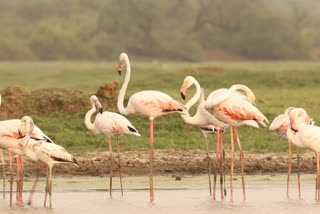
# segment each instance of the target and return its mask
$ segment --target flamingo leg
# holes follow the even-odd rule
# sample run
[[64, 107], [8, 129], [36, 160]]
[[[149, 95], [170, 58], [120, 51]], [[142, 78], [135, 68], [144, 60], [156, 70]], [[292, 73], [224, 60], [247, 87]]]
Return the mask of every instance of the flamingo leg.
[[298, 177], [298, 187], [299, 197], [301, 197], [300, 181], [300, 167], [301, 169], [300, 163], [299, 150], [297, 146], [296, 149], [297, 160], [298, 168], [298, 173], [297, 171]]
[[226, 182], [226, 178], [225, 167], [225, 151], [223, 148], [223, 169], [222, 167], [223, 171], [223, 178], [224, 182], [223, 180], [224, 184], [224, 196], [228, 195], [227, 194], [226, 185], [225, 186]]
[[238, 146], [239, 146], [240, 153], [241, 167], [241, 174], [242, 180], [243, 196], [243, 200], [246, 200], [245, 184], [244, 177], [244, 155], [241, 145], [239, 137], [237, 132], [237, 128], [235, 127], [234, 126], [234, 130]]
[[1, 156], [2, 167], [2, 171], [3, 175], [2, 173], [3, 181], [3, 199], [5, 199], [5, 190], [6, 192], [5, 187], [6, 176], [5, 171], [5, 167], [4, 158], [3, 151], [2, 149], [0, 150]]
[[230, 131], [231, 147], [231, 168], [230, 183], [230, 199], [232, 202], [233, 198], [233, 179], [234, 163], [234, 147], [233, 132], [233, 126], [230, 126]]
[[9, 162], [10, 172], [10, 206], [12, 206], [13, 188], [13, 173], [12, 160], [12, 156], [11, 151], [12, 150], [8, 149]]
[[211, 167], [210, 160], [209, 151], [208, 147], [207, 136], [203, 137], [205, 138], [206, 151], [207, 157], [207, 170], [209, 182], [209, 188], [210, 196], [212, 196], [211, 183], [211, 176], [210, 178], [211, 171]]
[[50, 208], [52, 208], [52, 166], [49, 166], [49, 200]]
[[20, 193], [19, 197], [19, 201], [20, 203], [24, 202], [22, 200], [23, 189], [24, 175], [24, 157], [22, 156], [20, 156], [20, 164], [21, 168], [20, 172], [21, 174], [20, 179], [21, 177], [20, 185], [20, 189], [19, 193]]
[[16, 180], [17, 184], [16, 195], [16, 204], [19, 204], [20, 187], [20, 181], [21, 179], [20, 174], [21, 176], [20, 171], [20, 160], [19, 155], [17, 158], [16, 156], [16, 161], [17, 165], [16, 163], [17, 170], [16, 177], [17, 175]]
[[110, 156], [110, 176], [109, 174], [110, 179], [110, 183], [109, 194], [112, 199], [112, 184], [113, 168], [113, 159], [112, 150], [111, 137], [108, 137], [109, 146]]
[[154, 156], [153, 151], [153, 119], [150, 119], [150, 158], [149, 156], [150, 160], [150, 202], [154, 201], [154, 197], [153, 184], [153, 160]]
[[49, 172], [48, 174], [49, 169], [47, 165], [46, 172], [46, 181], [45, 194], [44, 207], [46, 207], [47, 195], [48, 195], [49, 187]]
[[221, 195], [221, 199], [225, 198], [224, 197], [224, 190], [223, 175], [224, 174], [223, 165], [224, 156], [223, 151], [224, 151], [223, 146], [222, 131], [222, 130], [217, 131], [220, 132], [220, 156], [221, 154], [220, 161], [220, 181]]
[[215, 169], [214, 178], [213, 193], [213, 200], [217, 199], [216, 198], [216, 186], [217, 174], [219, 162], [219, 141], [220, 139], [219, 134], [221, 133], [217, 132], [216, 135], [217, 139], [216, 137], [216, 154]]
[[119, 168], [120, 178], [121, 190], [121, 194], [123, 197], [123, 191], [122, 176], [122, 169], [121, 165], [120, 152], [119, 137], [118, 135], [117, 138], [117, 142], [118, 154]]
[[291, 170], [292, 165], [291, 158], [291, 143], [292, 142], [288, 141], [289, 146], [289, 150], [288, 165], [288, 170], [287, 185], [287, 197], [289, 197], [289, 185]]
[[316, 155], [317, 163], [317, 187], [316, 196], [316, 200], [319, 200], [320, 196], [319, 198], [320, 195], [318, 194], [320, 194], [319, 189], [319, 182], [320, 178], [319, 163], [319, 154], [317, 151]]
[[38, 174], [34, 183], [32, 187], [32, 189], [29, 196], [28, 203], [26, 204], [31, 205], [33, 196], [34, 193], [39, 179], [41, 173], [44, 167], [44, 163], [42, 163]]

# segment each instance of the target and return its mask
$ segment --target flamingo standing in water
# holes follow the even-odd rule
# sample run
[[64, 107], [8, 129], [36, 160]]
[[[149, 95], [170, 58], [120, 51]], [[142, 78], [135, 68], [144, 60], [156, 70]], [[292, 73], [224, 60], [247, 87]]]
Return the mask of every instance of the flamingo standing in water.
[[21, 124], [19, 128], [19, 132], [23, 133], [23, 131], [27, 133], [24, 138], [22, 144], [22, 150], [24, 155], [30, 159], [34, 161], [39, 161], [43, 163], [47, 164], [47, 179], [45, 191], [45, 195], [44, 206], [46, 206], [47, 196], [49, 192], [49, 204], [52, 208], [52, 202], [51, 198], [52, 194], [52, 169], [54, 164], [63, 163], [71, 163], [78, 167], [79, 165], [78, 161], [74, 157], [74, 156], [69, 153], [62, 147], [56, 144], [48, 142], [45, 140], [36, 140], [32, 139], [32, 135], [34, 127], [34, 123], [31, 117], [25, 115], [21, 120]]
[[320, 172], [319, 163], [320, 141], [320, 127], [312, 125], [312, 120], [307, 114], [305, 110], [301, 108], [296, 108], [291, 110], [289, 114], [290, 123], [286, 133], [287, 133], [288, 140], [302, 148], [306, 148], [311, 150], [316, 153], [317, 169], [316, 186], [315, 201], [320, 199]]
[[[291, 171], [292, 164], [291, 161], [291, 142], [288, 138], [286, 133], [288, 128], [289, 128], [290, 124], [289, 114], [291, 110], [295, 109], [294, 107], [290, 107], [285, 110], [284, 114], [279, 115], [274, 119], [269, 127], [269, 130], [272, 135], [288, 140], [289, 147], [288, 168], [287, 187], [287, 197], [289, 197], [289, 183]], [[298, 145], [296, 145], [296, 150], [298, 169], [298, 185], [299, 197], [301, 196], [300, 183], [300, 160], [299, 156]], [[311, 118], [311, 124], [312, 126], [314, 123]], [[310, 118], [307, 114], [305, 116], [309, 118]]]
[[144, 116], [148, 117], [150, 122], [150, 199], [151, 203], [154, 199], [153, 184], [153, 177], [152, 173], [153, 169], [153, 122], [155, 118], [164, 115], [171, 113], [187, 114], [186, 112], [187, 108], [182, 104], [178, 102], [168, 95], [161, 92], [155, 91], [143, 91], [136, 93], [130, 97], [126, 109], [123, 103], [125, 94], [130, 78], [131, 71], [129, 59], [126, 53], [122, 53], [119, 57], [119, 61], [118, 72], [120, 76], [121, 74], [124, 63], [126, 67], [126, 76], [118, 97], [118, 101], [117, 106], [120, 113], [124, 115], [135, 114], [137, 113]]
[[[131, 135], [140, 136], [136, 128], [123, 116], [119, 114], [107, 111], [103, 112], [102, 110], [102, 106], [98, 99], [95, 95], [90, 96], [90, 100], [92, 107], [87, 113], [85, 117], [85, 124], [88, 129], [97, 135], [101, 135], [108, 136], [110, 154], [111, 158], [110, 165], [110, 197], [112, 197], [112, 184], [113, 162], [111, 139], [112, 136], [116, 136], [117, 138], [118, 156], [120, 177], [121, 193], [123, 197], [122, 173], [120, 155], [119, 136], [123, 134], [127, 134]], [[94, 123], [91, 122], [92, 115], [96, 112], [97, 108], [100, 110], [96, 117]]]
[[[194, 96], [185, 104], [187, 111], [198, 101], [198, 105], [196, 114], [192, 118], [188, 115], [182, 115], [183, 120], [187, 123], [193, 125], [199, 126], [199, 127], [203, 134], [205, 138], [208, 160], [209, 161], [208, 147], [207, 140], [207, 135], [215, 133], [217, 134], [216, 161], [216, 169], [218, 168], [219, 160], [219, 146], [221, 149], [221, 159], [223, 159], [222, 132], [227, 125], [219, 121], [204, 108], [205, 103], [204, 102], [204, 93], [198, 82], [195, 78], [191, 76], [187, 76], [184, 81], [180, 90], [181, 95], [184, 100], [187, 89], [193, 85], [196, 87], [196, 92]], [[210, 168], [210, 164], [208, 161], [208, 174], [209, 180], [210, 196], [211, 194], [211, 189]], [[215, 195], [216, 179], [216, 173], [215, 171], [213, 190], [213, 199], [217, 198]], [[221, 198], [223, 198], [223, 191], [222, 182], [220, 182], [221, 186]], [[222, 161], [220, 167], [220, 171], [222, 174]]]
[[[13, 180], [12, 157], [12, 153], [16, 155], [21, 156], [16, 158], [17, 162], [17, 183], [18, 181], [17, 190], [17, 203], [22, 203], [23, 177], [23, 160], [22, 158], [23, 154], [22, 149], [21, 138], [27, 133], [23, 132], [19, 132], [18, 130], [22, 121], [17, 119], [11, 119], [13, 120], [0, 121], [0, 149], [8, 149], [9, 160], [10, 172], [11, 176], [10, 183], [10, 207], [12, 204], [12, 200]], [[47, 136], [36, 126], [35, 126], [32, 133], [31, 138], [35, 140], [41, 140], [52, 143], [54, 142]], [[31, 203], [31, 197], [28, 202]]]
[[[252, 104], [255, 100], [255, 97], [252, 91], [245, 85], [237, 84], [228, 89], [224, 89], [226, 88], [216, 90], [210, 94], [205, 102], [205, 108], [219, 120], [225, 123], [230, 125], [231, 148], [232, 152], [231, 157], [232, 157], [231, 164], [231, 183], [230, 188], [231, 190], [230, 199], [233, 200], [233, 181], [234, 159], [234, 151], [233, 130], [234, 130], [237, 142], [239, 147], [240, 153], [241, 167], [241, 171], [243, 194], [243, 199], [246, 200], [244, 177], [244, 155], [241, 146], [236, 127], [239, 126], [246, 125], [254, 127], [259, 128], [258, 123], [266, 127], [264, 121], [268, 122], [267, 118]], [[239, 92], [236, 90], [242, 90], [246, 92], [246, 96]]]

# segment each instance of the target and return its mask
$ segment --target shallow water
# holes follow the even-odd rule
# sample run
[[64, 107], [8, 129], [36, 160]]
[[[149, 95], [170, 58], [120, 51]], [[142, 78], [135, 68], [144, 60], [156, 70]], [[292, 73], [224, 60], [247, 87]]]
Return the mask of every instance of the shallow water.
[[[220, 199], [220, 192], [217, 191], [218, 200], [213, 201], [209, 194], [206, 176], [187, 177], [183, 177], [181, 181], [176, 181], [173, 177], [167, 176], [155, 177], [154, 181], [155, 187], [155, 203], [149, 203], [148, 177], [125, 177], [124, 182], [125, 192], [122, 198], [119, 189], [118, 178], [114, 178], [114, 190], [112, 199], [109, 198], [109, 194], [106, 189], [108, 185], [108, 178], [86, 177], [64, 178], [54, 178], [53, 183], [53, 209], [42, 207], [44, 196], [43, 187], [45, 181], [41, 180], [31, 206], [20, 206], [8, 207], [8, 194], [6, 199], [0, 199], [0, 213], [7, 213], [11, 214], [22, 213], [28, 214], [47, 213], [53, 214], [68, 213], [86, 214], [99, 213], [137, 213], [141, 214], [148, 213], [239, 213], [302, 213], [300, 212], [309, 213], [316, 211], [320, 212], [320, 203], [314, 201], [314, 196], [315, 190], [314, 175], [302, 175], [301, 185], [302, 197], [298, 197], [296, 176], [292, 176], [290, 188], [290, 199], [286, 198], [286, 175], [282, 175], [272, 176], [268, 175], [262, 176], [246, 176], [246, 180], [247, 200], [243, 202], [241, 184], [239, 175], [235, 181], [234, 196], [234, 202], [229, 201], [229, 191], [227, 197], [223, 200]], [[28, 191], [32, 183], [30, 181], [25, 183], [25, 190]], [[24, 192], [24, 200], [26, 201], [28, 196], [28, 192]], [[229, 186], [229, 180], [227, 180], [227, 189]]]

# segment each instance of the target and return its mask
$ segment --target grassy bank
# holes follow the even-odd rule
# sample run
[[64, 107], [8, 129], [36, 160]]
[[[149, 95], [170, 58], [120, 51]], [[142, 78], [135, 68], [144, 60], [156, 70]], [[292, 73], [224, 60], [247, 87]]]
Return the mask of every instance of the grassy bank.
[[[257, 98], [256, 105], [267, 117], [271, 123], [275, 116], [283, 112], [286, 107], [291, 106], [304, 107], [319, 125], [320, 92], [319, 87], [320, 80], [319, 63], [313, 62], [224, 62], [187, 64], [189, 63], [137, 63], [132, 60], [132, 74], [127, 93], [126, 98], [138, 91], [152, 89], [164, 92], [181, 102], [186, 103], [180, 97], [179, 90], [185, 76], [190, 75], [194, 76], [205, 90], [206, 95], [217, 88], [229, 87], [233, 84], [240, 83], [245, 84], [253, 90]], [[19, 86], [31, 90], [46, 88], [64, 88], [81, 90], [89, 96], [96, 93], [97, 89], [102, 83], [116, 80], [120, 81], [121, 85], [124, 77], [119, 77], [117, 73], [117, 62], [109, 63], [72, 62], [0, 62], [0, 81], [1, 89], [11, 86]], [[47, 117], [33, 115], [36, 124], [59, 144], [74, 152], [87, 151], [102, 151], [108, 149], [105, 137], [94, 135], [85, 129], [83, 120], [86, 112], [84, 111], [58, 118], [49, 112]], [[197, 127], [192, 127], [183, 123], [179, 115], [170, 115], [155, 119], [155, 142], [154, 146], [156, 149], [171, 148], [200, 149], [204, 147], [203, 138]], [[254, 151], [267, 151], [284, 152], [287, 148], [287, 143], [270, 135], [266, 128], [255, 129], [248, 127], [240, 127], [239, 132], [244, 149]], [[143, 137], [125, 136], [121, 137], [122, 150], [148, 148], [148, 119], [132, 115], [127, 117], [141, 133]], [[187, 100], [193, 95], [196, 89], [192, 88], [187, 93]], [[229, 147], [229, 134], [226, 134], [225, 146]], [[215, 148], [212, 138], [210, 148]], [[4, 120], [10, 118], [0, 118]]]

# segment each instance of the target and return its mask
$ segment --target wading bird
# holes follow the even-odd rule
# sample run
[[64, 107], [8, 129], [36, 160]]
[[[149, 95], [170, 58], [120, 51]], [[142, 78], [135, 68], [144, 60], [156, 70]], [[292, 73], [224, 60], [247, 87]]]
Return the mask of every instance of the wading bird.
[[315, 201], [320, 199], [320, 193], [319, 189], [320, 181], [319, 156], [320, 148], [320, 127], [312, 125], [312, 120], [307, 114], [305, 110], [301, 108], [296, 108], [291, 110], [289, 114], [290, 123], [286, 133], [289, 140], [294, 144], [302, 148], [306, 148], [311, 150], [316, 153], [317, 169], [316, 186]]
[[[199, 126], [199, 127], [203, 134], [205, 138], [206, 147], [208, 160], [208, 172], [210, 193], [211, 196], [211, 191], [210, 166], [208, 149], [207, 138], [208, 134], [216, 134], [217, 136], [216, 159], [214, 180], [213, 191], [213, 199], [216, 199], [215, 193], [216, 183], [216, 172], [218, 168], [219, 162], [220, 162], [220, 171], [221, 175], [220, 179], [222, 182], [222, 163], [223, 157], [222, 135], [222, 131], [225, 127], [229, 126], [219, 121], [204, 108], [204, 93], [198, 82], [195, 78], [191, 76], [187, 76], [184, 81], [180, 90], [181, 95], [184, 100], [185, 98], [187, 89], [193, 85], [195, 85], [196, 89], [196, 93], [185, 105], [188, 112], [191, 107], [198, 101], [198, 105], [196, 114], [192, 117], [188, 115], [182, 115], [183, 120], [187, 123], [193, 125]], [[221, 198], [224, 198], [223, 191], [223, 185], [220, 181], [221, 193]], [[219, 154], [221, 151], [221, 162], [219, 161]]]
[[[230, 189], [231, 193], [230, 195], [230, 199], [233, 200], [233, 182], [234, 160], [234, 149], [233, 130], [235, 133], [236, 139], [239, 147], [240, 153], [241, 167], [241, 171], [243, 194], [243, 199], [246, 200], [244, 177], [244, 155], [241, 146], [236, 127], [244, 125], [251, 126], [259, 129], [259, 124], [265, 126], [264, 121], [268, 122], [267, 118], [252, 104], [255, 100], [255, 96], [251, 90], [247, 86], [239, 84], [236, 84], [228, 89], [224, 88], [213, 91], [208, 97], [206, 101], [204, 106], [206, 110], [215, 116], [218, 120], [230, 125], [231, 149], [232, 152], [231, 157], [231, 174], [230, 183], [231, 181]], [[237, 91], [242, 89], [246, 94], [246, 96]]]
[[[16, 157], [17, 165], [17, 202], [18, 204], [22, 203], [23, 179], [23, 162], [22, 142], [21, 138], [27, 133], [23, 132], [18, 132], [21, 122], [21, 120], [15, 119], [11, 119], [13, 120], [0, 121], [0, 148], [4, 149], [8, 149], [9, 160], [10, 172], [10, 205], [12, 205], [12, 200], [13, 180], [12, 157], [12, 153], [19, 156]], [[31, 138], [35, 140], [39, 140], [48, 142], [53, 143], [53, 141], [47, 136], [36, 126], [35, 126], [31, 135]]]
[[[285, 110], [284, 114], [279, 115], [274, 119], [269, 127], [269, 130], [272, 135], [288, 140], [289, 149], [288, 164], [288, 168], [287, 187], [287, 197], [289, 197], [289, 185], [291, 170], [292, 165], [291, 158], [291, 142], [288, 138], [286, 133], [288, 128], [289, 128], [290, 124], [289, 114], [291, 110], [295, 109], [294, 107], [290, 107]], [[298, 146], [296, 146], [296, 150], [298, 169], [298, 185], [299, 197], [301, 196], [300, 183], [300, 160], [299, 155]], [[314, 123], [311, 119], [312, 124], [311, 125], [315, 124]], [[304, 116], [309, 117], [307, 114]]]
[[124, 63], [126, 67], [126, 75], [121, 89], [119, 93], [117, 106], [120, 113], [124, 115], [135, 114], [139, 114], [145, 116], [149, 118], [150, 126], [150, 199], [151, 203], [154, 199], [153, 184], [153, 177], [152, 173], [153, 169], [153, 156], [154, 158], [153, 149], [153, 122], [155, 118], [164, 115], [171, 113], [187, 114], [186, 111], [187, 110], [185, 106], [166, 94], [156, 91], [142, 91], [134, 94], [130, 97], [126, 109], [123, 103], [125, 94], [130, 78], [131, 71], [129, 59], [126, 53], [122, 53], [119, 57], [119, 61], [118, 72], [120, 76], [121, 74]]
[[49, 193], [49, 206], [52, 207], [52, 202], [51, 198], [52, 194], [52, 168], [54, 164], [63, 163], [71, 163], [78, 167], [79, 165], [78, 161], [74, 157], [74, 156], [69, 153], [62, 147], [58, 145], [53, 143], [49, 143], [45, 140], [36, 140], [32, 139], [32, 135], [34, 127], [34, 123], [31, 117], [25, 116], [21, 119], [21, 123], [19, 128], [19, 132], [23, 133], [27, 133], [23, 139], [22, 146], [22, 150], [24, 155], [30, 159], [34, 161], [39, 161], [43, 163], [47, 164], [47, 179], [45, 191], [45, 195], [44, 206], [46, 206], [47, 196]]
[[[131, 135], [140, 136], [136, 128], [123, 116], [119, 114], [111, 112], [106, 111], [102, 112], [102, 106], [98, 99], [95, 95], [90, 96], [90, 100], [92, 107], [86, 114], [85, 119], [85, 124], [88, 130], [92, 131], [94, 134], [108, 136], [109, 147], [110, 153], [110, 189], [109, 193], [112, 198], [112, 184], [113, 162], [111, 139], [112, 136], [116, 136], [117, 140], [118, 155], [119, 165], [120, 180], [121, 188], [121, 193], [123, 196], [122, 175], [121, 162], [120, 157], [120, 153], [119, 136], [123, 134], [127, 134]], [[97, 108], [100, 110], [96, 117], [94, 123], [91, 122], [92, 115], [96, 112]]]

